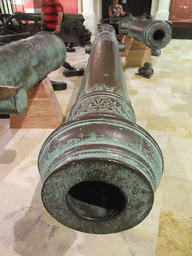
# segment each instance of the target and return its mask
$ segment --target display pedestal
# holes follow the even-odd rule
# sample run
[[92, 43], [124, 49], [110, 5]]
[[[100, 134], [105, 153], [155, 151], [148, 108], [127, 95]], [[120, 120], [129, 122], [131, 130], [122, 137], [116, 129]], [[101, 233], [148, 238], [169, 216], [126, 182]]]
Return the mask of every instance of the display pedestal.
[[28, 104], [26, 110], [23, 114], [10, 114], [10, 128], [35, 128], [54, 129], [59, 127], [64, 120], [64, 116], [60, 105], [57, 99], [51, 83], [47, 76], [39, 85], [32, 88], [28, 91]]
[[125, 40], [125, 51], [120, 53], [121, 58], [122, 57], [125, 57], [125, 62], [123, 66], [123, 68], [132, 67], [143, 67], [145, 62], [149, 62], [152, 63], [151, 53], [151, 49], [147, 47], [144, 43], [132, 38], [126, 37]]

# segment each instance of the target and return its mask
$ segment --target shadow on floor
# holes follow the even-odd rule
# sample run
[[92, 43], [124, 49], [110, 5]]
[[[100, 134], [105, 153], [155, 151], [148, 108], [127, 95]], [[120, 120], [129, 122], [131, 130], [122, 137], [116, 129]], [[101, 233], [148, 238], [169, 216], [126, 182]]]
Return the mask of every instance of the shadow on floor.
[[49, 255], [60, 256], [65, 254], [74, 242], [76, 238], [76, 233], [75, 231], [64, 226], [59, 223], [48, 214], [43, 205], [41, 199], [41, 187], [42, 185], [40, 181], [37, 186], [30, 207], [24, 207], [17, 211], [12, 214], [13, 219], [11, 220], [15, 221], [13, 226], [14, 240], [13, 250], [18, 254], [22, 256], [32, 256], [36, 255], [41, 256]]

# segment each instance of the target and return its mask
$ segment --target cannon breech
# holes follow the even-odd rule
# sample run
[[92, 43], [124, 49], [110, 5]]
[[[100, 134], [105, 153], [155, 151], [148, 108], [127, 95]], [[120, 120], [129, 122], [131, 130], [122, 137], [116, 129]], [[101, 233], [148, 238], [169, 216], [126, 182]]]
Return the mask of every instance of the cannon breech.
[[27, 106], [27, 91], [31, 88], [36, 85], [46, 77], [50, 72], [55, 70], [59, 68], [65, 61], [66, 57], [66, 49], [64, 44], [62, 40], [55, 34], [48, 32], [40, 32], [35, 35], [22, 40], [16, 41], [0, 47], [0, 113], [15, 114], [20, 114], [24, 112]]

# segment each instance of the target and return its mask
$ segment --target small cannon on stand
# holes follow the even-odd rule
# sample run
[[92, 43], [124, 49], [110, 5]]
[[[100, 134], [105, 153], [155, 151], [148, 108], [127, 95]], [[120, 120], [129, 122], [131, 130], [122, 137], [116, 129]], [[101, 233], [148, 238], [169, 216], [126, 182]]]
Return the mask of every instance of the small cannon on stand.
[[164, 48], [170, 41], [172, 37], [172, 22], [168, 21], [157, 20], [153, 20], [152, 16], [149, 16], [145, 14], [139, 17], [135, 17], [130, 13], [129, 12], [127, 16], [111, 18], [103, 19], [101, 21], [102, 24], [109, 23], [113, 26], [113, 24], [117, 25], [118, 27], [117, 31], [116, 36], [123, 35], [125, 35], [131, 38], [133, 38], [144, 43], [147, 47], [154, 50], [158, 50]]
[[153, 69], [151, 66], [152, 64], [151, 55], [155, 56], [159, 56], [161, 53], [161, 49], [167, 46], [170, 41], [172, 37], [172, 23], [169, 21], [153, 20], [152, 16], [149, 16], [145, 14], [139, 17], [133, 17], [130, 12], [128, 15], [123, 17], [117, 17], [110, 19], [104, 19], [100, 21], [103, 23], [109, 23], [116, 28], [116, 35], [118, 39], [125, 36], [123, 42], [125, 45], [125, 49], [124, 53], [120, 53], [122, 57], [127, 57], [123, 68], [130, 67], [140, 67], [138, 71], [137, 75], [143, 76], [149, 78], [153, 75]]
[[153, 20], [151, 16], [144, 15], [140, 17], [133, 17], [129, 12], [129, 15], [124, 17], [119, 18], [118, 22], [118, 26], [119, 36], [126, 36], [124, 41], [125, 45], [125, 52], [120, 55], [126, 57], [126, 61], [125, 62], [124, 67], [137, 66], [141, 67], [137, 74], [145, 77], [150, 78], [153, 74], [151, 55], [160, 56], [160, 49], [166, 47], [170, 41], [172, 37], [172, 23], [168, 21]]
[[149, 48], [154, 50], [158, 50], [164, 48], [170, 42], [172, 35], [172, 23], [168, 21], [154, 20], [150, 17], [148, 19], [146, 15], [136, 18], [130, 14], [127, 16], [122, 18], [119, 22], [119, 33], [122, 35], [126, 35], [130, 37], [138, 40], [144, 43]]
[[67, 122], [52, 133], [44, 143], [39, 153], [38, 166], [43, 185], [41, 194], [43, 203], [48, 212], [58, 221], [64, 225], [79, 231], [96, 234], [106, 234], [118, 232], [132, 228], [141, 222], [149, 213], [153, 204], [155, 191], [158, 187], [163, 171], [163, 156], [158, 145], [148, 132], [136, 124], [135, 115], [130, 101], [127, 96], [126, 85], [119, 55], [119, 45], [113, 27], [107, 23], [98, 27], [97, 34], [92, 45], [89, 59], [78, 95], [69, 115]]

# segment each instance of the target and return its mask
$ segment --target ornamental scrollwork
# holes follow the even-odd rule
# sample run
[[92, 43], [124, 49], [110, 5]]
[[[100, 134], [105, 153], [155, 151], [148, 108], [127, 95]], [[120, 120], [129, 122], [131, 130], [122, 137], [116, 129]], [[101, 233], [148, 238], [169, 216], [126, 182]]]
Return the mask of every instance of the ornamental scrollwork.
[[104, 113], [113, 114], [117, 115], [121, 117], [125, 117], [129, 120], [132, 115], [132, 110], [130, 106], [123, 101], [120, 100], [112, 97], [107, 96], [93, 97], [93, 96], [89, 99], [88, 99], [80, 101], [78, 105], [77, 104], [75, 108], [73, 108], [70, 114], [70, 119], [74, 119], [83, 115], [91, 113]]

